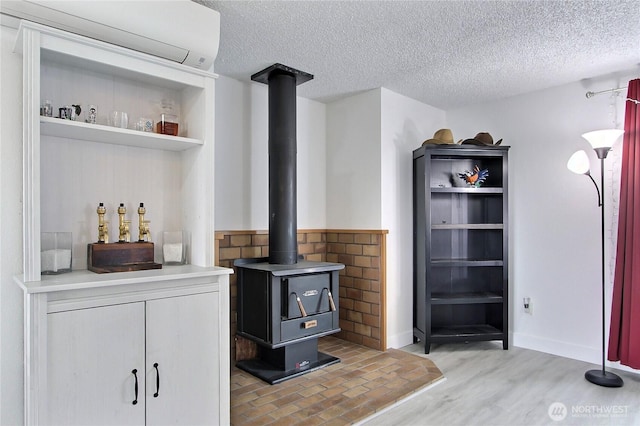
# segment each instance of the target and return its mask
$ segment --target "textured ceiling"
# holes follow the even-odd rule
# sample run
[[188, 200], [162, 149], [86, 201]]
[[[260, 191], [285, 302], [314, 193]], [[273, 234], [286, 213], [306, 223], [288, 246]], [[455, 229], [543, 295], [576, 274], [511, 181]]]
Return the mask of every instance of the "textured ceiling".
[[479, 103], [618, 72], [636, 71], [640, 77], [640, 2], [634, 0], [582, 1], [219, 1], [197, 0], [221, 13], [221, 42], [214, 69], [217, 73], [243, 81], [249, 81], [252, 74], [276, 62], [313, 74], [315, 79], [298, 87], [298, 95], [323, 102], [327, 102], [362, 91], [383, 87], [444, 110], [466, 105]]

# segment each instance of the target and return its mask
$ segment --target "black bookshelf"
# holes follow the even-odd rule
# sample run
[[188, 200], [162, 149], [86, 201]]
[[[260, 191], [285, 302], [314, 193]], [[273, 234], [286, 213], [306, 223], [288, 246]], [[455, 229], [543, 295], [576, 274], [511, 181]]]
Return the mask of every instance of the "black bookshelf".
[[[425, 342], [425, 353], [429, 353], [431, 344], [491, 340], [502, 340], [504, 349], [508, 348], [508, 204], [507, 196], [508, 168], [508, 146], [442, 145], [425, 145], [413, 151], [413, 205], [414, 227], [413, 319], [415, 340]], [[457, 175], [475, 167], [488, 170], [489, 175], [480, 186], [471, 186]]]

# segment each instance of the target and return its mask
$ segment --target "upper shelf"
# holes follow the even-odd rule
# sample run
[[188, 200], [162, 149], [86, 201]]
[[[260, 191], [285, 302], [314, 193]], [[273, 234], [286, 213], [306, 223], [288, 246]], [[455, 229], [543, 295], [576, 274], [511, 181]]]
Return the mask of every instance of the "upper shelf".
[[64, 138], [105, 143], [171, 151], [182, 151], [194, 147], [203, 145], [203, 140], [145, 132], [102, 125], [96, 124], [90, 124], [81, 122], [41, 116], [40, 118], [41, 134], [46, 135]]

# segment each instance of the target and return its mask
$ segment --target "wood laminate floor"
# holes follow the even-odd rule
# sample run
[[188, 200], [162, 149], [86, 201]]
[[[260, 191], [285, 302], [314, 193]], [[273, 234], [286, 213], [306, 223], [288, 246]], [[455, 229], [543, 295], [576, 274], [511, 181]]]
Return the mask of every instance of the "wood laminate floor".
[[[414, 397], [362, 423], [368, 426], [387, 425], [548, 425], [640, 425], [640, 374], [614, 370], [625, 382], [623, 388], [604, 388], [587, 382], [584, 378], [584, 372], [591, 369], [599, 369], [596, 365], [521, 348], [514, 348], [504, 351], [500, 342], [479, 342], [464, 344], [432, 345], [431, 353], [427, 356], [440, 368], [446, 379]], [[419, 343], [402, 349], [424, 356], [424, 347]]]

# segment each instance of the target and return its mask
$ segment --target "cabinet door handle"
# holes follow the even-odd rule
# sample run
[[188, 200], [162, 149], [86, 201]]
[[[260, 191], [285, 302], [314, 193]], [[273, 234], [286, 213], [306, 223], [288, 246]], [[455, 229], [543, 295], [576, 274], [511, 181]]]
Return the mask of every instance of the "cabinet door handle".
[[133, 369], [132, 372], [133, 376], [134, 374], [135, 382], [134, 388], [135, 392], [135, 398], [132, 403], [134, 405], [136, 405], [138, 401], [137, 402], [138, 396], [138, 386], [137, 369]]
[[158, 363], [154, 363], [153, 367], [156, 369], [156, 391], [153, 396], [156, 398], [159, 396], [160, 381], [159, 374]]

